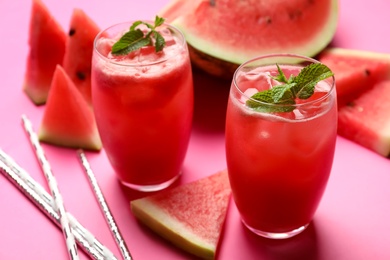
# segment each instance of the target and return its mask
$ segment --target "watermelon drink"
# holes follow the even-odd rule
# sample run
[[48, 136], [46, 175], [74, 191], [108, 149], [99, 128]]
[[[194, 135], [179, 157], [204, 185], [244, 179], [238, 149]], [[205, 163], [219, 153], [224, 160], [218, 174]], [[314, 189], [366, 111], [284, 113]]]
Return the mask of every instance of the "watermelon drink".
[[[274, 54], [257, 58], [241, 65], [235, 72], [231, 87], [227, 110], [226, 127], [226, 155], [229, 177], [233, 193], [234, 200], [243, 222], [251, 231], [261, 236], [277, 239], [289, 238], [302, 232], [311, 221], [323, 195], [331, 171], [335, 148], [337, 124], [337, 105], [335, 88], [333, 76], [315, 83], [314, 94], [307, 99], [296, 99], [294, 104], [271, 104], [253, 99], [253, 94], [280, 85], [274, 78], [278, 73], [277, 63], [288, 79], [292, 75], [296, 75], [309, 63], [318, 63], [314, 60], [296, 55], [278, 55]], [[253, 106], [258, 101], [260, 106]]]
[[186, 41], [180, 31], [170, 25], [164, 24], [158, 28], [159, 32], [165, 39], [166, 44], [162, 51], [156, 52], [156, 47], [148, 45], [124, 55], [114, 56], [111, 52], [113, 45], [125, 31], [129, 29], [132, 23], [122, 23], [111, 27], [98, 34], [95, 40], [92, 64], [92, 101], [99, 131], [106, 154], [120, 181], [125, 185], [134, 189], [144, 191], [156, 191], [167, 187], [177, 179], [181, 172], [182, 164], [185, 158], [191, 130], [193, 110], [193, 88], [192, 73]]

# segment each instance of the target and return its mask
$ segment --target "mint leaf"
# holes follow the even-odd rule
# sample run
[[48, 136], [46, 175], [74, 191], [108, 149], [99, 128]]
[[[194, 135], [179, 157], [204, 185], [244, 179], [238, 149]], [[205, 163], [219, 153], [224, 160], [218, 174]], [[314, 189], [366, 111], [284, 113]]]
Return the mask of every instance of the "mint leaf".
[[148, 38], [144, 38], [144, 34], [141, 30], [137, 29], [137, 30], [130, 31], [123, 35], [118, 42], [115, 43], [112, 47], [112, 53], [114, 53], [117, 55], [124, 55], [140, 48], [144, 46], [146, 46], [150, 44], [150, 39]]
[[156, 52], [158, 52], [162, 50], [165, 46], [165, 40], [161, 34], [157, 32], [154, 32], [155, 38], [155, 44]]
[[275, 86], [267, 90], [255, 93], [250, 99], [245, 102], [247, 106], [261, 112], [266, 112], [270, 113], [275, 112], [290, 112], [294, 110], [294, 106], [296, 98], [302, 99], [306, 99], [312, 96], [314, 92], [316, 84], [325, 79], [334, 75], [332, 71], [325, 65], [320, 63], [313, 63], [303, 68], [297, 76], [291, 75], [288, 80], [281, 68], [276, 64], [278, 70], [278, 74], [272, 77], [273, 79], [286, 84]]
[[165, 20], [164, 18], [157, 16], [155, 18], [155, 27], [157, 27], [163, 24]]
[[[260, 112], [290, 112], [295, 108], [291, 105], [295, 104], [291, 90], [287, 87], [281, 86], [276, 86], [274, 88], [256, 93], [250, 98], [252, 99], [247, 100], [246, 105]], [[280, 105], [284, 106], [274, 106], [275, 104]], [[255, 101], [260, 101], [260, 103]]]
[[[160, 33], [156, 31], [156, 28], [160, 26], [164, 23], [165, 19], [156, 15], [154, 25], [141, 21], [135, 21], [131, 26], [128, 32], [125, 33], [112, 47], [111, 53], [114, 55], [125, 55], [131, 52], [139, 49], [145, 46], [151, 45], [155, 47], [155, 51], [158, 52], [162, 50], [165, 46], [165, 39]], [[146, 32], [146, 34], [141, 30], [136, 28], [141, 25], [145, 25], [150, 31]]]
[[289, 83], [289, 81], [286, 77], [284, 73], [281, 69], [278, 64], [276, 64], [278, 71], [279, 74], [277, 76], [273, 77], [272, 78], [280, 82], [287, 83]]
[[310, 97], [314, 93], [314, 89], [317, 83], [329, 77], [333, 76], [333, 72], [326, 66], [320, 63], [313, 63], [303, 68], [299, 74], [295, 77], [294, 82], [296, 82], [293, 91], [299, 99], [306, 99]]

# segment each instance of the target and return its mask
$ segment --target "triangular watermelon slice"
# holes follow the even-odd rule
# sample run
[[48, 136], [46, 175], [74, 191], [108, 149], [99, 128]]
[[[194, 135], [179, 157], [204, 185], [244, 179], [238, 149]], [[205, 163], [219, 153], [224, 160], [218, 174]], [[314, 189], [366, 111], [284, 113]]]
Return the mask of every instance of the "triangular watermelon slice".
[[65, 51], [66, 39], [66, 34], [60, 25], [50, 13], [46, 6], [42, 2], [41, 0], [33, 0], [32, 5], [29, 34], [29, 45], [30, 49], [28, 55], [24, 83], [23, 88], [25, 92], [36, 105], [45, 104], [50, 87], [53, 74], [57, 64], [61, 64], [62, 62]]
[[91, 108], [61, 66], [57, 65], [53, 78], [50, 91], [47, 102], [42, 121], [38, 134], [41, 141], [57, 145], [62, 146], [95, 150], [101, 150], [102, 144], [98, 132], [93, 112]]
[[73, 12], [71, 19], [65, 54], [63, 62], [63, 67], [69, 76], [86, 99], [89, 104], [91, 104], [91, 65], [93, 49], [93, 43], [96, 35], [99, 33], [100, 29], [91, 18], [86, 15], [84, 11], [76, 8]]
[[341, 106], [356, 98], [366, 91], [372, 88], [377, 83], [386, 79], [390, 79], [390, 55], [388, 54], [378, 53], [366, 51], [348, 49], [338, 48], [330, 48], [323, 51], [318, 57], [319, 61], [330, 67], [331, 70], [335, 73], [336, 85], [339, 106]]
[[219, 239], [220, 239], [227, 212], [231, 191], [226, 169], [217, 173], [191, 183], [169, 189], [153, 195], [132, 201], [131, 208], [135, 216], [141, 221], [157, 233], [179, 247], [193, 254], [206, 259], [213, 259], [215, 256]]
[[338, 133], [343, 136], [357, 143], [386, 157], [390, 155], [390, 79], [376, 84], [372, 88], [356, 99], [350, 102], [339, 109], [338, 124]]

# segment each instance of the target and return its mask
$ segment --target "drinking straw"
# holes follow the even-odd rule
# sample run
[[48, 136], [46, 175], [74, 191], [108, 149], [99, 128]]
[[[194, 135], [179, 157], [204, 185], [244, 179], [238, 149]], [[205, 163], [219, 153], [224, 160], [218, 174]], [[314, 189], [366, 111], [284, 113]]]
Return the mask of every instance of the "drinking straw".
[[97, 200], [103, 214], [109, 227], [111, 232], [122, 255], [123, 259], [127, 260], [131, 260], [132, 258], [125, 242], [118, 227], [112, 214], [107, 204], [103, 194], [100, 188], [95, 176], [85, 155], [81, 148], [78, 152], [79, 158], [82, 165], [85, 173], [86, 173], [91, 186], [94, 192], [96, 200]]
[[[10, 181], [13, 184], [45, 214], [59, 227], [61, 227], [60, 219], [58, 214], [54, 207], [54, 203], [53, 199], [39, 183], [38, 183], [6, 153], [0, 149], [0, 172], [4, 174]], [[74, 236], [80, 246], [92, 259], [101, 260], [107, 260], [109, 259], [116, 260], [115, 255], [103, 245], [86, 229], [69, 213], [67, 213]]]
[[59, 216], [62, 230], [70, 258], [70, 259], [75, 260], [79, 259], [77, 250], [77, 246], [73, 235], [71, 231], [70, 225], [63, 202], [61, 194], [58, 188], [56, 180], [53, 174], [49, 163], [46, 157], [36, 134], [33, 130], [32, 124], [26, 115], [22, 115], [22, 119], [24, 128], [29, 137], [30, 142], [33, 148], [42, 169], [55, 203], [55, 207]]

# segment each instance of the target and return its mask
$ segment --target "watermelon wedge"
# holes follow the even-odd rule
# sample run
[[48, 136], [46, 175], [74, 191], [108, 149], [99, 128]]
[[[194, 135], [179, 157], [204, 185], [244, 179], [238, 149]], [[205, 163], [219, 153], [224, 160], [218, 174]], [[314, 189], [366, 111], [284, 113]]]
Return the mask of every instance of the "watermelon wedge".
[[80, 91], [89, 104], [91, 104], [91, 66], [93, 47], [95, 36], [99, 33], [100, 29], [95, 23], [83, 10], [76, 8], [73, 12], [71, 19], [64, 59], [62, 65], [64, 69]]
[[332, 39], [336, 30], [338, 18], [338, 0], [328, 0], [306, 1], [299, 0], [281, 1], [265, 1], [257, 0], [239, 1], [235, 0], [213, 1], [196, 0], [192, 1], [184, 0], [171, 0], [158, 14], [166, 18], [168, 22], [177, 27], [182, 31], [188, 43], [192, 62], [197, 66], [209, 73], [218, 76], [231, 78], [232, 74], [238, 65], [252, 58], [263, 54], [283, 52], [300, 54], [307, 56], [314, 56], [326, 47]]
[[38, 134], [39, 140], [45, 142], [50, 143], [55, 145], [93, 150], [101, 150], [102, 144], [98, 132], [93, 112], [91, 108], [76, 87], [72, 81], [60, 65], [57, 65], [54, 75], [40, 128]]
[[370, 89], [356, 99], [339, 108], [338, 125], [338, 133], [342, 136], [353, 141], [386, 157], [390, 156], [390, 79], [376, 84]]
[[193, 254], [205, 259], [211, 259], [215, 258], [218, 242], [220, 238], [225, 220], [231, 192], [226, 169], [217, 173], [191, 183], [180, 186], [143, 198], [131, 201], [131, 207], [132, 211], [137, 218], [157, 233], [179, 247]]
[[390, 54], [377, 53], [366, 51], [337, 48], [329, 48], [320, 53], [317, 59], [326, 65], [335, 73], [336, 85], [339, 106], [343, 105], [356, 98], [366, 91], [372, 88], [377, 83], [383, 80], [390, 79]]
[[37, 106], [45, 103], [47, 98], [51, 83], [52, 78], [57, 64], [61, 64], [62, 62], [65, 51], [66, 39], [66, 34], [62, 28], [42, 2], [41, 0], [32, 0], [32, 6], [29, 33], [29, 52], [27, 60], [23, 89], [28, 96]]

